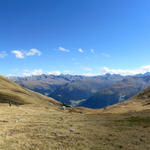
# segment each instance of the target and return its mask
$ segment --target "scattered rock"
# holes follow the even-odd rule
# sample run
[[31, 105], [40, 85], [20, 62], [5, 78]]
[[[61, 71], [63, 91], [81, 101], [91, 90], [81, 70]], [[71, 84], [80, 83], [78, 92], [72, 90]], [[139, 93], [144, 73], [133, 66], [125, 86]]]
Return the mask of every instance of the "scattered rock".
[[75, 132], [75, 129], [74, 128], [70, 128], [70, 132]]

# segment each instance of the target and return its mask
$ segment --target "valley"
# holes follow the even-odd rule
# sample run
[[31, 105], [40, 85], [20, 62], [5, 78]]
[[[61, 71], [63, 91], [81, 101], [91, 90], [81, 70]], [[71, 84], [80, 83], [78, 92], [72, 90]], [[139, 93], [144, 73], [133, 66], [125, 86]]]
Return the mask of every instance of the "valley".
[[61, 75], [57, 76], [53, 75], [45, 75], [26, 77], [15, 77], [9, 78], [24, 87], [48, 96], [53, 98], [61, 102], [74, 107], [80, 106], [83, 107], [92, 108], [96, 109], [97, 108], [101, 108], [121, 102], [122, 102], [133, 96], [143, 90], [149, 86], [150, 86], [150, 78], [149, 73], [144, 73], [146, 74], [139, 74], [132, 76], [122, 76], [118, 74], [107, 74], [98, 76], [86, 77], [88, 76], [70, 75]]

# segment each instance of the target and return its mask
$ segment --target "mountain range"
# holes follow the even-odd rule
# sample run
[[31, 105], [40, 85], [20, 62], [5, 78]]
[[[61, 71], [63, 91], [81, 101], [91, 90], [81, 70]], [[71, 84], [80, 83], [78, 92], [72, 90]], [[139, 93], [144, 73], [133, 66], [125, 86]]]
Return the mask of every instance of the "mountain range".
[[118, 102], [122, 102], [133, 96], [149, 86], [150, 86], [150, 73], [148, 72], [144, 74], [139, 74], [132, 76], [122, 76], [118, 74], [108, 74], [97, 76], [90, 77], [78, 75], [61, 75], [57, 76], [53, 75], [45, 75], [45, 74], [37, 76], [23, 77], [11, 77], [10, 79], [14, 81], [24, 87], [48, 96], [53, 98], [61, 102], [74, 107], [77, 106], [82, 106], [90, 108], [101, 108], [118, 103]]
[[141, 91], [149, 86], [150, 86], [150, 76], [146, 76], [140, 77], [132, 76], [134, 77], [130, 77], [117, 82], [113, 84], [108, 87], [103, 89], [96, 93], [91, 97], [84, 102], [83, 101], [80, 105], [85, 107], [96, 108], [102, 108], [106, 106], [112, 105], [117, 103], [122, 102], [135, 95]]

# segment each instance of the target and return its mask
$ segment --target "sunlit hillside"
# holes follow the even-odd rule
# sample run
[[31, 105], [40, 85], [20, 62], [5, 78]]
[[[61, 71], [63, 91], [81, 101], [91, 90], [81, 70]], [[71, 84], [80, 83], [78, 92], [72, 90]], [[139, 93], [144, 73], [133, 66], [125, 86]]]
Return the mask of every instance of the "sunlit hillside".
[[2, 76], [0, 76], [0, 102], [3, 103], [7, 103], [11, 102], [10, 103], [18, 105], [23, 104], [30, 104], [47, 105], [59, 105], [60, 103], [53, 99], [42, 95], [38, 93], [32, 91], [24, 88], [13, 82]]

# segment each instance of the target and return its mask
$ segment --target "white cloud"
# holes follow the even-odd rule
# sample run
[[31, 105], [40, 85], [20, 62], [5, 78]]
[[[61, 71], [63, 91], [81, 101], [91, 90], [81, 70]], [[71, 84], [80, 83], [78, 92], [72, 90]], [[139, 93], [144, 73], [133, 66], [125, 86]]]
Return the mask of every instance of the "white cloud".
[[13, 77], [15, 75], [11, 74], [9, 74], [7, 75], [8, 79], [9, 77]]
[[22, 76], [26, 76], [39, 75], [43, 74], [43, 70], [41, 69], [36, 69], [32, 71], [28, 70], [24, 70], [22, 74]]
[[1, 51], [0, 54], [0, 58], [3, 58], [7, 56], [8, 54], [7, 55], [6, 51]]
[[71, 74], [71, 71], [69, 70], [64, 70], [63, 73], [66, 74]]
[[24, 53], [22, 51], [18, 50], [13, 50], [12, 53], [15, 54], [16, 58], [23, 59], [24, 57]]
[[33, 56], [37, 54], [39, 56], [42, 54], [41, 51], [40, 51], [37, 49], [30, 49], [30, 51], [26, 52], [25, 55], [28, 56]]
[[90, 73], [84, 73], [79, 75], [87, 76], [91, 77], [89, 76], [96, 76], [100, 74]]
[[57, 70], [55, 71], [48, 72], [45, 74], [52, 75], [60, 75], [61, 73], [61, 72]]
[[83, 54], [84, 50], [80, 48], [78, 50], [81, 54], [82, 52]]
[[51, 71], [47, 72], [42, 70], [43, 69], [38, 69], [30, 70], [26, 69], [22, 71], [24, 72], [20, 75], [25, 76], [39, 75], [45, 74], [50, 75], [56, 75], [57, 76], [63, 74], [61, 73], [66, 74], [71, 74], [71, 71], [67, 70], [62, 71], [62, 72], [58, 70]]
[[40, 50], [33, 48], [35, 49], [30, 49], [29, 51], [15, 50], [12, 51], [13, 54], [15, 54], [16, 58], [22, 59], [26, 57], [27, 56], [32, 56], [36, 55], [41, 56], [41, 54], [42, 54]]
[[146, 65], [148, 66], [143, 66], [137, 69], [132, 70], [126, 69], [125, 70], [121, 69], [111, 69], [107, 67], [104, 67], [103, 70], [104, 74], [107, 73], [114, 74], [129, 75], [143, 74], [147, 72], [150, 72], [150, 65]]
[[112, 57], [108, 54], [106, 53], [105, 53], [101, 53], [102, 56], [108, 58]]
[[94, 49], [91, 49], [90, 52], [94, 54], [95, 54], [95, 53]]
[[70, 52], [70, 50], [62, 47], [60, 46], [57, 48], [61, 51], [66, 52]]

